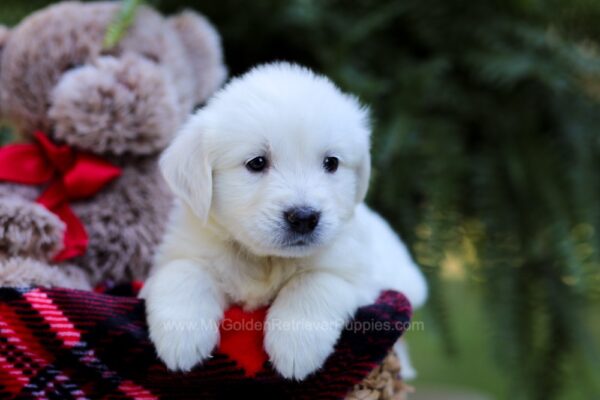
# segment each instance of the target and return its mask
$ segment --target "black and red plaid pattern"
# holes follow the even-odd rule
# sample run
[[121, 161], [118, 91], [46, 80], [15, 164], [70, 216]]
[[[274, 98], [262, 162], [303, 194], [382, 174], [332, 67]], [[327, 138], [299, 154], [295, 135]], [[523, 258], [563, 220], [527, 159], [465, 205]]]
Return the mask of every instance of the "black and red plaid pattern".
[[408, 324], [411, 312], [409, 302], [400, 294], [389, 291], [382, 294], [376, 303], [358, 310], [353, 323], [346, 327], [333, 355], [328, 360], [322, 369], [301, 383], [283, 379], [266, 363], [261, 371], [249, 378], [236, 363], [225, 355], [217, 353], [209, 360], [189, 373], [172, 373], [157, 359], [146, 329], [143, 301], [134, 298], [71, 290], [34, 288], [24, 289], [0, 288], [0, 398], [80, 399], [91, 398], [132, 399], [183, 398], [214, 399], [247, 398], [341, 399], [354, 385], [362, 380], [383, 358]]

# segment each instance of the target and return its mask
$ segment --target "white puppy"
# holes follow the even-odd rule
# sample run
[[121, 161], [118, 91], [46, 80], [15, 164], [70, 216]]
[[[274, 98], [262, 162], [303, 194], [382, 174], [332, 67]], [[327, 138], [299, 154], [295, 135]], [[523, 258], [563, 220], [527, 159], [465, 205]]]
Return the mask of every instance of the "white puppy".
[[270, 304], [265, 329], [265, 348], [273, 365], [284, 377], [302, 379], [320, 367], [331, 353], [344, 325], [359, 307], [373, 302], [383, 288], [402, 291], [417, 308], [424, 302], [427, 294], [426, 283], [403, 244], [383, 220], [363, 204], [369, 181], [370, 167], [369, 143], [370, 131], [368, 112], [354, 97], [344, 94], [327, 79], [301, 67], [284, 63], [277, 63], [258, 67], [239, 78], [233, 80], [188, 121], [163, 155], [160, 163], [164, 176], [179, 200], [174, 211], [152, 275], [147, 281], [141, 296], [146, 299], [150, 336], [161, 359], [173, 370], [188, 370], [209, 356], [219, 341], [217, 328], [226, 308], [234, 302], [250, 309]]

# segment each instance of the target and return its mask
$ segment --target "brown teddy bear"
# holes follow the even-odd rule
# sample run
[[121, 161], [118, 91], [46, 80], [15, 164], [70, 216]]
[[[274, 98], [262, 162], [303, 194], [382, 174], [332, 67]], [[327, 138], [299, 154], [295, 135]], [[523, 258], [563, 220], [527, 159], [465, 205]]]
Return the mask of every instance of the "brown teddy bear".
[[[13, 29], [0, 28], [0, 108], [5, 119], [9, 120], [28, 144], [11, 145], [4, 149], [12, 151], [0, 164], [0, 285], [42, 285], [88, 289], [105, 280], [127, 281], [145, 278], [170, 208], [171, 196], [157, 170], [157, 158], [185, 117], [220, 86], [226, 75], [218, 34], [205, 18], [190, 11], [167, 19], [147, 7], [139, 8], [132, 23], [116, 46], [107, 49], [102, 45], [107, 28], [120, 12], [120, 4], [115, 2], [82, 3], [68, 2], [51, 6], [32, 14]], [[33, 161], [35, 173], [29, 172]]]

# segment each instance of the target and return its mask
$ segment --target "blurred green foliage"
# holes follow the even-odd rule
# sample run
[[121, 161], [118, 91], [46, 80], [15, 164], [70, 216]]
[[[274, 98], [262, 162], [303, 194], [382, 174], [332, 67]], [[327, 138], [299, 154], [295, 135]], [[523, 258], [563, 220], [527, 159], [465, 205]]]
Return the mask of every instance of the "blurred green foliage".
[[125, 34], [129, 26], [133, 23], [137, 9], [142, 2], [142, 0], [123, 0], [120, 9], [120, 11], [108, 28], [104, 40], [104, 48], [109, 49], [113, 48]]
[[[305, 64], [327, 75], [346, 90], [355, 93], [372, 108], [374, 124], [374, 174], [369, 202], [389, 219], [401, 233], [428, 274], [432, 295], [427, 312], [451, 353], [462, 308], [446, 300], [446, 282], [440, 277], [449, 258], [458, 259], [469, 281], [477, 284], [485, 301], [483, 311], [489, 325], [474, 334], [490, 334], [495, 360], [509, 378], [511, 398], [545, 399], [560, 398], [565, 384], [575, 384], [590, 398], [598, 397], [600, 361], [598, 341], [590, 329], [589, 310], [600, 298], [600, 134], [600, 59], [597, 46], [600, 35], [600, 2], [589, 0], [491, 0], [473, 3], [462, 0], [363, 0], [217, 1], [149, 1], [167, 14], [191, 7], [206, 13], [221, 32], [231, 75], [238, 75], [257, 63], [284, 59]], [[2, 1], [0, 19], [10, 24], [44, 2]]]

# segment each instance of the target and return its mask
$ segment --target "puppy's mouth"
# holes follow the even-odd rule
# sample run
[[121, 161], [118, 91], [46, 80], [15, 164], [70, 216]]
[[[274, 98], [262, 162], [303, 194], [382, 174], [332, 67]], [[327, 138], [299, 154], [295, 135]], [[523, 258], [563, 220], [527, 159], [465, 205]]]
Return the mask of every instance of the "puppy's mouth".
[[299, 247], [306, 246], [312, 244], [308, 241], [303, 239], [300, 239], [293, 242], [291, 242], [286, 246], [293, 247]]
[[285, 248], [298, 248], [309, 247], [314, 245], [318, 243], [318, 238], [314, 235], [304, 235], [298, 236], [288, 238], [281, 243], [281, 246]]

